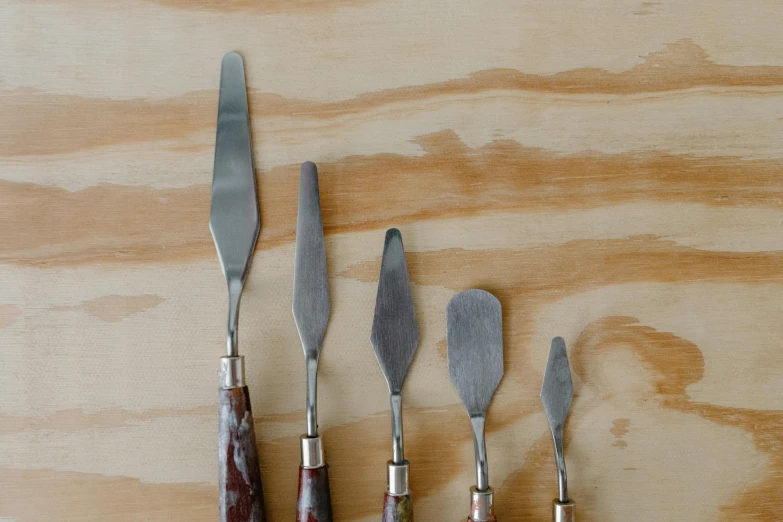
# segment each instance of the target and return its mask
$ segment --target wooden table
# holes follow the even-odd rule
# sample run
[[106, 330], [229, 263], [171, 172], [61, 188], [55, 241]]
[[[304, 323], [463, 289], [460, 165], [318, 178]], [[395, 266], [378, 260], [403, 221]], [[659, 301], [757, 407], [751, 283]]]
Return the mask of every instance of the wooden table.
[[281, 1], [87, 0], [1, 2], [0, 71], [0, 517], [1, 521], [213, 521], [217, 519], [217, 374], [224, 343], [226, 292], [208, 226], [220, 58], [231, 49], [246, 59], [263, 228], [242, 305], [240, 343], [247, 360], [270, 522], [294, 520], [299, 435], [304, 432], [305, 363], [290, 310], [299, 163], [309, 159], [319, 163], [333, 312], [322, 356], [319, 403], [337, 521], [378, 521], [391, 449], [387, 389], [368, 340], [385, 228], [400, 227], [407, 251], [422, 339], [405, 388], [405, 431], [417, 521], [455, 521], [468, 512], [468, 488], [475, 482], [470, 425], [446, 372], [445, 306], [455, 292], [475, 286], [497, 294], [504, 309], [505, 375], [487, 418], [490, 471], [500, 521], [547, 521], [556, 484], [552, 445], [538, 396], [550, 338], [561, 334], [569, 345], [576, 394], [567, 428], [568, 481], [581, 521], [780, 521], [783, 511], [783, 239], [783, 46], [780, 2], [767, 0], [695, 2], [320, 0]]

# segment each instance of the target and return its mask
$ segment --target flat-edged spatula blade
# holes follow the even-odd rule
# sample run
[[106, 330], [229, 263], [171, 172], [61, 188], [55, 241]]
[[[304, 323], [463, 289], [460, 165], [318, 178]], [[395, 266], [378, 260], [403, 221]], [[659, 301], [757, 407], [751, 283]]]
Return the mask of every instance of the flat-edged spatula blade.
[[447, 308], [447, 331], [449, 375], [470, 416], [484, 415], [503, 375], [502, 315], [500, 302], [491, 294], [483, 290], [471, 289], [457, 294], [450, 302]]

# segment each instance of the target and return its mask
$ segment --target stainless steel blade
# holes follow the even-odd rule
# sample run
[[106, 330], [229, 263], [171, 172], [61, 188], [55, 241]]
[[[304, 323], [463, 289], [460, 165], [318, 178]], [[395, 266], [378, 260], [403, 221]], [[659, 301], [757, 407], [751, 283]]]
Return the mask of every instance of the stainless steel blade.
[[483, 415], [486, 411], [503, 374], [502, 314], [500, 302], [491, 294], [483, 290], [471, 289], [462, 292], [453, 297], [447, 308], [447, 334], [449, 375], [470, 416]]
[[560, 337], [555, 337], [552, 341], [547, 365], [541, 391], [541, 398], [548, 421], [552, 430], [558, 430], [562, 432], [573, 396], [573, 388], [565, 341]]
[[317, 359], [320, 351], [330, 314], [330, 301], [320, 201], [317, 167], [311, 162], [306, 162], [301, 166], [296, 240], [293, 305], [293, 313], [306, 357]]
[[311, 162], [306, 162], [301, 166], [297, 226], [294, 280], [293, 313], [306, 358], [308, 379], [306, 412], [307, 411], [308, 437], [317, 437], [316, 389], [317, 365], [322, 344], [330, 314], [330, 302], [318, 180], [317, 166]]
[[396, 229], [389, 229], [386, 235], [379, 279], [371, 338], [371, 342], [389, 388], [392, 414], [392, 434], [393, 464], [404, 466], [402, 419], [402, 387], [417, 347], [419, 338], [418, 327], [414, 309], [405, 255], [400, 231]]
[[453, 297], [447, 308], [447, 334], [449, 375], [470, 417], [473, 430], [476, 455], [477, 483], [476, 489], [480, 492], [489, 491], [488, 468], [484, 431], [486, 411], [503, 374], [502, 312], [500, 302], [491, 294], [483, 290], [471, 289], [462, 292]]
[[563, 447], [563, 437], [564, 427], [573, 396], [573, 388], [566, 346], [564, 339], [556, 336], [552, 341], [547, 365], [541, 391], [541, 399], [550, 427], [553, 436], [558, 474], [559, 494], [559, 501], [568, 502], [566, 470]]
[[403, 245], [400, 231], [396, 229], [389, 229], [386, 235], [379, 279], [371, 337], [371, 341], [379, 363], [389, 386], [390, 393], [396, 394], [400, 393], [418, 344], [419, 334], [413, 303], [409, 278]]
[[240, 296], [260, 229], [260, 218], [256, 190], [244, 70], [242, 58], [237, 53], [227, 53], [222, 60], [211, 208], [209, 224], [223, 271], [227, 279], [229, 290], [229, 321], [227, 347], [228, 356], [237, 356], [237, 335], [236, 331]]

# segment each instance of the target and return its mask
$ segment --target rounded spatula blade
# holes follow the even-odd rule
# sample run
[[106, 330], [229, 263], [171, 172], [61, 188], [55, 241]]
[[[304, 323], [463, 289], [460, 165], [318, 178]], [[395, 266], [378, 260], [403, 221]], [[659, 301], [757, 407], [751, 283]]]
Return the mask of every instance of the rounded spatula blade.
[[500, 302], [491, 294], [483, 290], [471, 289], [457, 294], [450, 302], [447, 308], [447, 330], [449, 375], [470, 416], [484, 415], [504, 372], [503, 363], [502, 316]]

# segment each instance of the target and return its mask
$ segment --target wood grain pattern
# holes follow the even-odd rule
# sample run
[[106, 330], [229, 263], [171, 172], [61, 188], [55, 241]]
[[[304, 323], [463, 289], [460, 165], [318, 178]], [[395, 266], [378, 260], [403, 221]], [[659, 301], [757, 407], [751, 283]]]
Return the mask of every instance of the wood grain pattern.
[[446, 369], [445, 306], [454, 293], [474, 286], [490, 291], [502, 301], [506, 368], [486, 425], [495, 514], [505, 522], [549, 519], [557, 486], [551, 440], [538, 396], [550, 340], [560, 334], [570, 347], [575, 395], [566, 431], [569, 489], [583, 522], [692, 520], [710, 522], [778, 520], [783, 509], [783, 358], [780, 353], [783, 277], [783, 54], [778, 1], [602, 2], [347, 0], [187, 2], [180, 0], [10, 0], [0, 4], [0, 122], [0, 390], [0, 520], [195, 521], [215, 521], [218, 502], [216, 367], [224, 345], [225, 285], [207, 227], [220, 59], [230, 49], [244, 54], [263, 226], [243, 298], [240, 330], [269, 520], [291, 520], [297, 513], [299, 442], [305, 419], [301, 347], [290, 312], [299, 164], [312, 159], [319, 167], [332, 311], [319, 368], [319, 418], [328, 462], [334, 519], [349, 522], [378, 521], [390, 447], [387, 389], [368, 342], [384, 232], [395, 225], [405, 236], [421, 339], [405, 388], [405, 435], [418, 520], [464, 520], [474, 476], [472, 435]]

